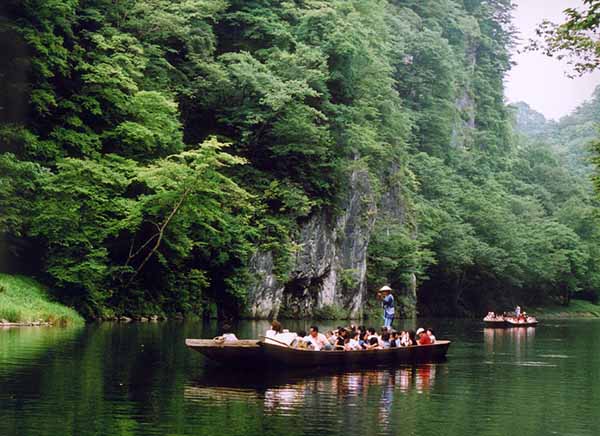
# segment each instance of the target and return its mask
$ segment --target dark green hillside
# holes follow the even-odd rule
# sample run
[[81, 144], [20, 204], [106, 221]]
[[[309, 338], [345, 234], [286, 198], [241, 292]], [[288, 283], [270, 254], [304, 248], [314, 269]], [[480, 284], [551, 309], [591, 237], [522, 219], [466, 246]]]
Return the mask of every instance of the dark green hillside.
[[579, 156], [596, 113], [585, 106], [566, 120], [553, 141], [547, 141], [545, 120], [533, 120], [529, 140], [513, 130], [513, 111], [503, 103], [503, 78], [510, 65], [510, 0], [290, 0], [189, 0], [181, 3], [164, 0], [8, 0], [3, 3], [0, 39], [5, 56], [0, 63], [0, 250], [4, 272], [32, 274], [52, 287], [57, 297], [90, 318], [124, 314], [217, 312], [220, 316], [335, 313], [361, 314], [369, 305], [369, 291], [387, 282], [396, 289], [408, 316], [417, 304], [422, 313], [473, 314], [497, 304], [565, 302], [576, 292], [594, 293], [599, 283], [598, 218], [585, 173], [562, 165], [563, 155]]

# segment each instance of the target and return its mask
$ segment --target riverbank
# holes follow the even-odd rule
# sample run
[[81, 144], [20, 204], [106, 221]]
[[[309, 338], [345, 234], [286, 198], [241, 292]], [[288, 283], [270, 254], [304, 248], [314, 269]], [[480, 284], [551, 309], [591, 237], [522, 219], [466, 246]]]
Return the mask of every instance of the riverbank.
[[29, 325], [66, 325], [83, 324], [84, 320], [75, 310], [52, 300], [45, 287], [36, 281], [28, 277], [5, 274], [0, 274], [0, 326]]
[[600, 318], [600, 306], [587, 301], [579, 300], [572, 300], [569, 306], [555, 305], [557, 306], [549, 306], [534, 308], [527, 308], [527, 312], [534, 314], [539, 319], [562, 319], [585, 318]]

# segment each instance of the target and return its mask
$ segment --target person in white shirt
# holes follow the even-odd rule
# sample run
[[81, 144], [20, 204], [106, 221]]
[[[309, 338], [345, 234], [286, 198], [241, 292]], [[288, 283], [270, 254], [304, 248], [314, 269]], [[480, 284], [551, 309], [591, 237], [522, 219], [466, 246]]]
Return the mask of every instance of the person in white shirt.
[[229, 342], [238, 341], [238, 339], [235, 334], [231, 332], [231, 326], [227, 324], [224, 324], [222, 328], [223, 334], [218, 338], [225, 342]]
[[352, 331], [354, 332], [349, 333], [349, 339], [347, 343], [345, 344], [344, 348], [346, 351], [361, 350], [362, 350], [362, 348], [358, 340], [358, 332], [356, 331]]
[[274, 337], [278, 334], [281, 334], [283, 330], [282, 327], [281, 323], [275, 320], [271, 322], [271, 327], [268, 331], [267, 329], [265, 336], [268, 337]]
[[310, 342], [316, 351], [325, 350], [331, 350], [332, 348], [331, 343], [327, 340], [326, 336], [319, 332], [317, 325], [310, 326], [309, 335], [304, 339]]

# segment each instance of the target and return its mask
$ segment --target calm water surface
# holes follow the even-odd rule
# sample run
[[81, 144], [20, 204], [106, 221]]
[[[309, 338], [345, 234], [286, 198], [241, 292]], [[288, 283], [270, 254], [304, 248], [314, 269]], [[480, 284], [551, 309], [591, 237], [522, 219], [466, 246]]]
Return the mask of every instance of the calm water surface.
[[[419, 323], [435, 327], [438, 338], [452, 339], [447, 363], [378, 370], [277, 372], [249, 371], [234, 372], [208, 366], [201, 355], [184, 347], [185, 337], [214, 337], [216, 326], [198, 323], [116, 324], [91, 325], [77, 329], [35, 328], [0, 330], [0, 436], [183, 435], [459, 435], [600, 435], [600, 320], [545, 321], [537, 329], [484, 329], [480, 322], [457, 320], [433, 320]], [[237, 326], [238, 337], [253, 338], [265, 331], [267, 323], [246, 321]], [[305, 324], [288, 327], [306, 328]]]

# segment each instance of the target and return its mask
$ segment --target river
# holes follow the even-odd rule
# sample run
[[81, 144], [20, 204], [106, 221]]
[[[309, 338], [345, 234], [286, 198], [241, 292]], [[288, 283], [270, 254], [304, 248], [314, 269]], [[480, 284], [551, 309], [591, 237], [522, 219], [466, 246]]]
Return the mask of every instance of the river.
[[[240, 435], [457, 435], [599, 435], [600, 427], [600, 320], [543, 321], [537, 328], [487, 329], [480, 322], [465, 320], [427, 320], [417, 324], [434, 327], [437, 337], [452, 340], [447, 361], [439, 364], [344, 372], [311, 370], [298, 372], [231, 371], [206, 365], [203, 356], [184, 347], [185, 337], [213, 337], [217, 326], [188, 321], [151, 324], [100, 324], [74, 328], [28, 328], [0, 330], [0, 436], [36, 436], [159, 435], [163, 436]], [[235, 328], [240, 338], [254, 337], [266, 330], [267, 322], [242, 322]], [[285, 325], [294, 329], [308, 327], [305, 322]], [[415, 328], [415, 322], [406, 322], [404, 328]], [[335, 323], [321, 322], [323, 330]]]

